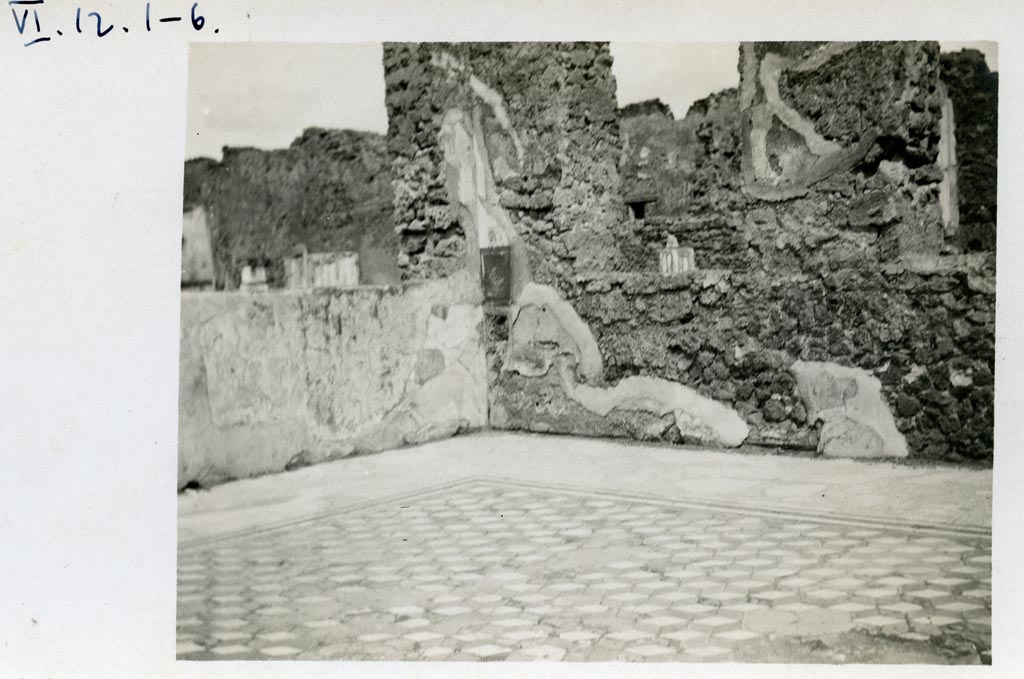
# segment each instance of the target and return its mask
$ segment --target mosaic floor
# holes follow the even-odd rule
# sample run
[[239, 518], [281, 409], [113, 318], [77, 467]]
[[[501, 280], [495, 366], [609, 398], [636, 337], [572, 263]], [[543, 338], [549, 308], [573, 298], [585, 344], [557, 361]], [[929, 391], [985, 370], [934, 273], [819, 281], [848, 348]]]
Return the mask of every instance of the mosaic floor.
[[989, 538], [977, 531], [905, 528], [876, 522], [827, 520], [478, 479], [261, 532], [179, 547], [177, 653], [179, 659], [495, 660], [608, 661], [618, 660], [729, 661], [740, 647], [786, 635], [867, 629], [910, 640], [960, 634], [990, 644], [991, 551]]

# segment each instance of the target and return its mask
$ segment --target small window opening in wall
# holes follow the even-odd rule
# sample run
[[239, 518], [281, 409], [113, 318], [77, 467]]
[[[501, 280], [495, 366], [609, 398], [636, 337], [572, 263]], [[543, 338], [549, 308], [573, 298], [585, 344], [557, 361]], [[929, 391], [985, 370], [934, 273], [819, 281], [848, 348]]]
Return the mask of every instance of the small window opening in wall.
[[648, 191], [638, 191], [624, 196], [624, 203], [626, 204], [633, 219], [640, 220], [644, 220], [651, 208], [651, 204], [657, 201], [658, 197], [654, 192]]

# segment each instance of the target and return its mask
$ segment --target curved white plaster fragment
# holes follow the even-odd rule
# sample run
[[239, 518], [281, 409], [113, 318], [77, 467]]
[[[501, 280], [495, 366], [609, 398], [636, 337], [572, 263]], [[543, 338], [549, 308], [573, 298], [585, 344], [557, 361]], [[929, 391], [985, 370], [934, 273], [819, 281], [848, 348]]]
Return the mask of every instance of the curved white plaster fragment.
[[782, 100], [779, 90], [779, 78], [782, 72], [791, 65], [792, 61], [770, 52], [762, 59], [759, 76], [767, 104], [772, 113], [786, 125], [803, 137], [810, 151], [817, 156], [826, 156], [841, 152], [842, 146], [826, 139], [816, 131], [813, 122], [806, 119]]
[[475, 75], [471, 75], [469, 81], [470, 89], [481, 99], [492, 108], [497, 121], [510, 136], [514, 144], [519, 162], [522, 164], [524, 153], [524, 149], [517, 133], [512, 124], [506, 108], [504, 99], [501, 94], [482, 81]]
[[643, 376], [626, 377], [613, 387], [605, 388], [576, 383], [576, 372], [589, 382], [599, 381], [603, 371], [599, 348], [588, 326], [554, 288], [531, 282], [524, 287], [512, 310], [508, 347], [502, 371], [513, 371], [529, 377], [545, 375], [554, 364], [564, 391], [585, 408], [603, 417], [615, 409], [641, 411], [662, 415], [673, 413], [679, 432], [709, 444], [738, 447], [749, 435], [749, 427], [742, 417], [732, 408], [698, 394], [695, 390], [670, 380]]
[[605, 416], [614, 409], [647, 411], [658, 415], [673, 413], [680, 432], [685, 435], [693, 436], [709, 443], [715, 443], [730, 447], [740, 446], [749, 434], [749, 427], [740, 415], [731, 408], [701, 395], [687, 386], [665, 379], [643, 376], [626, 377], [613, 387], [603, 388], [573, 384], [563, 376], [563, 385], [569, 395], [590, 411]]
[[897, 428], [893, 415], [881, 392], [881, 381], [861, 368], [843, 366], [829, 362], [812, 362], [796, 361], [789, 369], [796, 379], [799, 393], [806, 407], [809, 422], [820, 420], [823, 424], [819, 439], [819, 452], [827, 456], [840, 457], [906, 457], [909, 451], [904, 436]]
[[520, 164], [522, 164], [524, 153], [523, 146], [519, 137], [511, 122], [505, 103], [504, 97], [497, 91], [471, 73], [469, 68], [448, 52], [441, 52], [432, 54], [431, 64], [450, 73], [463, 75], [469, 73], [468, 83], [472, 92], [493, 110], [496, 120], [512, 139]]
[[[561, 353], [571, 353], [575, 358], [579, 374], [588, 381], [599, 380], [603, 372], [603, 365], [598, 345], [589, 327], [580, 317], [570, 303], [562, 299], [555, 289], [546, 285], [530, 282], [523, 287], [512, 308], [510, 317], [512, 321], [510, 330], [509, 349], [503, 370], [511, 370], [532, 376], [546, 374], [550, 364], [544, 365], [539, 373], [521, 369], [517, 359], [527, 344], [535, 342], [546, 343], [556, 342], [562, 330], [573, 346], [560, 346], [555, 350]], [[535, 309], [537, 313], [524, 314], [524, 310]]]

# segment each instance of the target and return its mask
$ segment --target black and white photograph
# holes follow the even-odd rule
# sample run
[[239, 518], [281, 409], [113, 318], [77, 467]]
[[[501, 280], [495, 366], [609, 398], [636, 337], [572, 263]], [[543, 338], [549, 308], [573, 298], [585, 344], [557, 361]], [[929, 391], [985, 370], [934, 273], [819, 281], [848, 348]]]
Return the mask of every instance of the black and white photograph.
[[812, 0], [306, 0], [10, 0], [0, 20], [0, 658], [0, 679], [596, 679], [1012, 679], [1024, 661], [1024, 455], [1024, 266], [1024, 36], [1024, 4], [1010, 0], [816, 2]]
[[182, 206], [178, 396], [175, 658], [179, 661], [331, 661], [993, 665], [992, 541], [995, 398], [999, 45], [996, 41], [907, 40], [700, 42], [207, 42], [188, 48]]

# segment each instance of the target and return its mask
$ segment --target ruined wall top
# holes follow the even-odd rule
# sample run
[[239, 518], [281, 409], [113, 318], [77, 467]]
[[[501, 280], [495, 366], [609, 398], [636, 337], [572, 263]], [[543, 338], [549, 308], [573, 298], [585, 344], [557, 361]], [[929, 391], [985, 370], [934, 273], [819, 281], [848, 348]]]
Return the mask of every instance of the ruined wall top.
[[998, 98], [999, 80], [998, 73], [991, 72], [982, 53], [976, 49], [941, 54], [942, 77], [953, 106], [956, 141], [961, 242], [968, 250], [996, 250], [998, 129]]
[[[613, 230], [624, 214], [618, 165], [620, 146], [612, 59], [606, 43], [391, 43], [384, 46], [386, 97], [389, 119], [388, 145], [395, 199], [394, 221], [401, 238], [400, 266], [405, 280], [446, 276], [464, 267], [478, 268], [474, 251], [480, 239], [464, 231], [468, 223], [471, 232], [479, 223], [473, 213], [501, 211], [513, 228], [523, 266], [534, 280], [559, 287], [571, 286], [575, 270], [614, 266], [618, 254]], [[478, 124], [467, 124], [467, 147], [477, 150], [474, 162], [484, 162], [494, 189], [483, 191], [480, 201], [461, 203], [448, 186], [462, 161], [446, 155], [440, 134], [446, 117], [456, 110], [469, 122], [478, 117]]]
[[271, 286], [284, 285], [284, 259], [293, 255], [296, 248], [304, 246], [310, 252], [352, 251], [358, 253], [364, 283], [383, 284], [397, 282], [397, 249], [391, 223], [391, 186], [383, 135], [366, 132], [313, 128], [305, 130], [287, 149], [225, 148], [221, 162], [199, 157], [185, 163], [184, 207], [205, 206], [211, 233], [218, 289], [238, 288], [242, 267], [251, 260], [267, 264]]
[[745, 43], [741, 44], [739, 106], [742, 129], [742, 173], [744, 193], [755, 199], [776, 202], [817, 193], [829, 203], [831, 194], [850, 191], [873, 204], [870, 227], [882, 230], [893, 242], [888, 256], [937, 254], [943, 245], [944, 227], [940, 196], [943, 173], [939, 165], [943, 93], [939, 77], [939, 48], [936, 42], [885, 42], [773, 43]]

